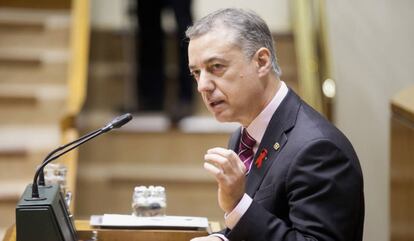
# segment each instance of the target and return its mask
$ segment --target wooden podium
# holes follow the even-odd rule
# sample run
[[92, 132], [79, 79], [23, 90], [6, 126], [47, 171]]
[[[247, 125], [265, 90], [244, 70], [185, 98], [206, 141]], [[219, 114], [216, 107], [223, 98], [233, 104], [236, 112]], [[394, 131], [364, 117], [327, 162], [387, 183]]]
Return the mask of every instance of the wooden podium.
[[[93, 235], [93, 231], [97, 231], [97, 240], [100, 241], [168, 241], [188, 241], [195, 237], [204, 236], [208, 235], [208, 231], [186, 230], [162, 230], [132, 229], [97, 229], [89, 225], [89, 221], [85, 220], [76, 220], [75, 223], [79, 238], [80, 241], [90, 240]], [[16, 230], [14, 225], [8, 229], [4, 238], [3, 241], [16, 241]], [[213, 232], [215, 231], [219, 231], [220, 227], [218, 223], [214, 222], [210, 222], [210, 228]]]
[[409, 241], [414, 240], [414, 211], [413, 207], [414, 195], [414, 85], [398, 93], [392, 100], [391, 105], [392, 116], [391, 117], [391, 144], [390, 183], [390, 225], [391, 241]]

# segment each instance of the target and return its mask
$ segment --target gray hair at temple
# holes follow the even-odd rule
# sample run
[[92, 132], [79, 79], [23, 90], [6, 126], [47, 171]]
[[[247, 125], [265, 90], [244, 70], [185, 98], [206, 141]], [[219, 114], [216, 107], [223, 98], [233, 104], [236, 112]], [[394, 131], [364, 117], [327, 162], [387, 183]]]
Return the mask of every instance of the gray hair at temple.
[[277, 62], [276, 54], [271, 33], [267, 25], [263, 19], [254, 12], [235, 8], [227, 8], [225, 9], [221, 9], [207, 15], [194, 23], [194, 25], [188, 28], [186, 32], [186, 35], [190, 40], [201, 36], [213, 30], [217, 27], [224, 25], [227, 29], [232, 30], [235, 44], [240, 46], [247, 58], [252, 59], [255, 53], [262, 47], [266, 48], [270, 51], [273, 70], [279, 78], [281, 74], [281, 70]]

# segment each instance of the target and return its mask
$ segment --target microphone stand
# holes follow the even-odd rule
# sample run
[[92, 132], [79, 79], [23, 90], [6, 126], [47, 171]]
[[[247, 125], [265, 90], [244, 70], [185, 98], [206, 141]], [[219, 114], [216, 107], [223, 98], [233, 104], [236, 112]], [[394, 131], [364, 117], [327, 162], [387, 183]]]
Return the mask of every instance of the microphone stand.
[[[65, 201], [58, 184], [46, 187], [39, 188], [39, 184], [44, 186], [44, 179], [43, 170], [49, 163], [81, 145], [98, 136], [111, 130], [122, 126], [132, 119], [132, 114], [125, 114], [114, 119], [104, 127], [83, 136], [69, 143], [59, 147], [48, 155], [37, 169], [33, 179], [33, 183], [27, 186], [21, 198], [16, 206], [16, 240], [20, 241], [35, 240], [57, 240], [74, 241], [78, 240], [76, 229], [74, 225], [72, 217], [68, 209], [68, 205]], [[37, 183], [42, 172], [42, 180]]]
[[37, 169], [33, 180], [32, 189], [32, 198], [35, 199], [40, 199], [39, 194], [37, 180], [44, 167], [49, 163], [63, 155], [77, 147], [90, 140], [104, 133], [105, 133], [102, 129], [99, 130], [87, 135], [87, 137], [83, 139], [80, 139], [78, 143], [66, 150], [54, 156], [52, 156], [44, 161]]
[[[56, 149], [50, 153], [46, 156], [42, 163], [44, 163], [53, 155], [59, 151], [63, 150], [64, 149], [69, 146], [73, 145], [75, 143], [79, 142], [79, 141], [87, 138], [95, 134], [100, 131], [102, 130], [100, 129], [99, 129], [85, 135], [80, 138], [75, 140]], [[39, 175], [39, 179], [38, 184], [40, 186], [45, 186], [45, 183], [44, 172], [42, 168]]]
[[[90, 140], [94, 138], [115, 128], [119, 128], [128, 122], [132, 119], [132, 115], [128, 113], [121, 116], [117, 117], [101, 129], [97, 130], [85, 135], [80, 138], [60, 147], [48, 154], [44, 161], [42, 163], [37, 169], [33, 180], [32, 187], [32, 196], [30, 200], [37, 200], [41, 199], [39, 195], [38, 185], [37, 181], [41, 175], [41, 180], [39, 180], [39, 185], [44, 185], [44, 175], [43, 170], [46, 165], [56, 159], [77, 147]], [[60, 151], [63, 151], [57, 155], [56, 153]], [[68, 147], [69, 149], [63, 150]]]

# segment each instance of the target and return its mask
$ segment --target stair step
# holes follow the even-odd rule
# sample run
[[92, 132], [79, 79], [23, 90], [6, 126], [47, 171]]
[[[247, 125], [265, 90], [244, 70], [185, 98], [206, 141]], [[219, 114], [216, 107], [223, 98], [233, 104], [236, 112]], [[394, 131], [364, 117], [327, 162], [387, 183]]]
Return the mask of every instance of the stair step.
[[68, 30], [61, 30], [45, 31], [33, 32], [18, 30], [4, 30], [0, 25], [0, 47], [3, 48], [9, 47], [12, 48], [23, 48], [27, 46], [29, 42], [31, 47], [42, 48], [51, 48], [55, 49], [60, 48], [68, 48], [69, 44], [69, 34]]
[[52, 64], [67, 63], [69, 58], [69, 54], [68, 50], [64, 49], [48, 49], [29, 47], [31, 48], [25, 47], [17, 48], [2, 47], [0, 50], [0, 64], [16, 65], [20, 64], [25, 65], [31, 65]]
[[0, 119], [0, 126], [6, 125], [19, 124], [33, 125], [50, 124], [54, 124], [59, 123], [65, 115], [64, 106], [60, 104], [53, 103], [50, 105], [37, 107], [39, 106], [21, 105], [6, 105], [0, 104], [0, 116], [3, 116]]
[[30, 180], [33, 176], [37, 167], [43, 160], [50, 151], [59, 146], [60, 135], [58, 126], [34, 126], [30, 127], [26, 125], [19, 126], [15, 125], [13, 126], [0, 126], [0, 181], [25, 180]]
[[0, 116], [5, 117], [0, 119], [0, 124], [4, 124], [27, 123], [29, 119], [31, 123], [40, 123], [45, 122], [49, 123], [58, 122], [63, 117], [66, 105], [67, 91], [66, 86], [57, 84], [45, 84], [41, 85], [31, 84], [12, 84], [0, 83]]
[[[199, 115], [195, 115], [183, 118], [179, 124], [178, 122], [178, 132], [194, 134], [206, 133], [207, 134], [226, 134], [228, 135], [237, 129], [241, 125], [237, 123], [220, 123], [213, 116]], [[128, 133], [152, 133], [156, 132], [161, 133], [168, 133], [172, 127], [167, 114], [160, 112], [149, 112], [147, 113], [143, 112], [141, 113], [133, 113], [132, 116], [133, 116], [132, 120], [120, 129], [117, 131]], [[94, 129], [98, 128], [121, 114], [110, 111], [95, 110], [82, 113], [79, 118], [79, 127], [85, 129]]]
[[63, 63], [45, 64], [41, 64], [37, 61], [26, 61], [25, 63], [19, 62], [11, 62], [6, 59], [5, 64], [0, 64], [0, 83], [27, 84], [66, 84], [67, 78], [67, 64]]
[[21, 153], [45, 151], [50, 150], [56, 147], [60, 142], [60, 128], [58, 124], [52, 125], [35, 125], [33, 124], [29, 125], [25, 124], [19, 125], [13, 124], [15, 125], [0, 125], [0, 152], [6, 153], [6, 157], [13, 152], [17, 152]]
[[69, 43], [69, 32], [71, 21], [70, 15], [68, 11], [44, 11], [24, 9], [0, 8], [0, 47], [27, 47], [29, 43], [31, 47], [56, 48], [67, 48]]
[[0, 103], [4, 105], [28, 105], [32, 106], [36, 105], [37, 101], [36, 97], [32, 96], [0, 96]]
[[50, 50], [38, 48], [0, 48], [0, 77], [1, 75], [0, 84], [4, 83], [17, 84], [21, 83], [24, 84], [34, 84], [53, 83], [57, 84], [59, 83], [66, 84], [67, 74], [68, 51], [63, 49]]
[[[202, 162], [201, 162], [190, 165], [183, 165], [171, 163], [161, 164], [151, 164], [129, 163], [109, 163], [103, 166], [95, 163], [84, 163], [78, 173], [78, 178], [84, 180], [106, 180], [109, 182], [132, 182], [139, 183], [144, 181], [157, 182], [193, 183], [215, 183], [214, 178], [207, 173], [203, 168]], [[112, 170], [109, 173], [108, 170]]]
[[47, 154], [49, 150], [44, 150], [42, 151], [32, 152], [28, 152], [23, 155], [19, 156], [4, 156], [0, 151], [0, 181], [24, 180], [29, 180], [33, 178], [36, 169], [41, 163]]
[[45, 101], [58, 101], [66, 98], [67, 94], [67, 86], [60, 84], [41, 84], [43, 85], [35, 84], [14, 84], [0, 83], [0, 96], [4, 98], [10, 97], [33, 98], [40, 102]]
[[37, 10], [33, 9], [13, 8], [0, 8], [0, 28], [20, 28], [32, 30], [55, 29], [68, 29], [70, 26], [70, 12], [66, 10]]
[[8, 147], [8, 148], [3, 146], [2, 148], [0, 145], [0, 162], [1, 160], [1, 159], [5, 159], [22, 158], [26, 158], [28, 155], [28, 150], [21, 146], [22, 147], [13, 146], [15, 147]]
[[[178, 129], [167, 129], [163, 131], [149, 131], [142, 128], [143, 126], [153, 124], [151, 120], [147, 123], [139, 126], [140, 117], [136, 117], [124, 126], [118, 130], [115, 130], [99, 137], [95, 140], [88, 143], [88, 147], [80, 150], [81, 154], [80, 161], [85, 160], [102, 163], [109, 162], [125, 162], [129, 163], [139, 161], [143, 163], [149, 163], [153, 164], [158, 163], [193, 163], [201, 161], [207, 149], [217, 146], [221, 146], [226, 147], [230, 133], [227, 131], [213, 129], [209, 132], [191, 132], [185, 133]], [[99, 128], [103, 126], [116, 116], [104, 115], [99, 112], [91, 112], [88, 114], [83, 113], [79, 119], [79, 127], [83, 133]]]
[[0, 204], [3, 202], [17, 202], [21, 196], [27, 185], [31, 182], [30, 178], [26, 178], [25, 180], [1, 181], [0, 182]]
[[0, 118], [0, 126], [7, 125], [20, 124], [25, 125], [57, 124], [61, 121], [65, 114], [64, 107], [62, 104], [51, 103], [50, 105], [43, 106], [19, 105], [4, 105], [0, 102], [0, 116], [3, 118]]
[[30, 47], [59, 48], [67, 48], [69, 41], [70, 17], [69, 12], [65, 11], [44, 11], [24, 9], [0, 8], [0, 47], [27, 47], [30, 42]]

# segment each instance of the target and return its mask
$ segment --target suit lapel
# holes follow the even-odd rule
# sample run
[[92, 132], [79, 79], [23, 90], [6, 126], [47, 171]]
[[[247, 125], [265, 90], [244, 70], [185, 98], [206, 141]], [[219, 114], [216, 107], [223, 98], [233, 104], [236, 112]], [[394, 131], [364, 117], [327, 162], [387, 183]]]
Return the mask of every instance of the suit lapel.
[[[288, 140], [286, 133], [295, 125], [297, 115], [301, 102], [298, 96], [290, 89], [287, 95], [273, 115], [269, 124], [267, 127], [258, 149], [255, 155], [253, 165], [247, 178], [246, 189], [246, 193], [253, 198], [258, 188], [273, 162], [277, 159], [278, 154], [282, 151], [284, 146]], [[255, 163], [262, 158], [260, 167]], [[267, 152], [267, 155], [264, 156], [263, 152]]]
[[237, 154], [241, 135], [241, 127], [240, 127], [235, 131], [234, 131], [228, 143], [228, 149], [234, 150]]

